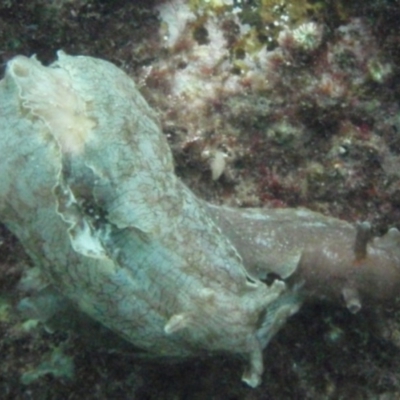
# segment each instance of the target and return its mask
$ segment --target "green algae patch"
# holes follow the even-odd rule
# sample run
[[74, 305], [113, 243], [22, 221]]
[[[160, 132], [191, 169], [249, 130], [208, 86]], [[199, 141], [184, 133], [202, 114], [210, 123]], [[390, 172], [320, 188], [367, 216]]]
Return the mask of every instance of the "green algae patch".
[[51, 375], [58, 379], [67, 380], [72, 380], [74, 376], [74, 363], [71, 357], [64, 354], [62, 348], [54, 348], [52, 352], [45, 355], [43, 360], [38, 366], [31, 369], [22, 374], [20, 380], [23, 385], [28, 385], [36, 381], [46, 375]]

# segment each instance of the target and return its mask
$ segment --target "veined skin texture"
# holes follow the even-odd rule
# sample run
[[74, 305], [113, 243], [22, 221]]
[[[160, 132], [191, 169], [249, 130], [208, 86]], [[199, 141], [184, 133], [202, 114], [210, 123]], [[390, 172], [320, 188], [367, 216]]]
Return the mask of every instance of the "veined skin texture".
[[9, 61], [4, 79], [0, 82], [0, 148], [3, 155], [0, 160], [2, 175], [0, 182], [0, 218], [20, 240], [29, 255], [51, 283], [81, 310], [137, 346], [159, 356], [190, 356], [205, 352], [226, 352], [241, 355], [248, 361], [243, 380], [251, 386], [258, 386], [263, 369], [262, 349], [287, 318], [297, 310], [299, 303], [287, 294], [285, 282], [277, 280], [269, 286], [247, 272], [237, 251], [211, 217], [207, 205], [197, 198], [174, 174], [172, 155], [153, 112], [137, 90], [133, 81], [121, 70], [106, 61], [84, 56], [69, 56], [59, 51], [57, 61], [48, 67], [42, 66], [36, 59], [19, 56]]

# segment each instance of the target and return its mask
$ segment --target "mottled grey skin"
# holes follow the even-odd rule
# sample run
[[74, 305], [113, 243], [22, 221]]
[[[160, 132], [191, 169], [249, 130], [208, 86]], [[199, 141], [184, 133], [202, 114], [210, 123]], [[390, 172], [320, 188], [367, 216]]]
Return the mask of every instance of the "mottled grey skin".
[[[358, 312], [365, 301], [376, 302], [390, 300], [400, 292], [400, 233], [393, 228], [383, 237], [370, 240], [368, 223], [356, 226], [303, 209], [270, 210], [264, 209], [234, 209], [209, 205], [197, 198], [175, 176], [170, 149], [157, 123], [157, 119], [128, 76], [108, 62], [88, 57], [72, 57], [60, 52], [58, 61], [46, 68], [33, 58], [17, 57], [9, 62], [5, 77], [0, 83], [0, 169], [0, 218], [18, 237], [28, 253], [52, 285], [85, 313], [137, 346], [156, 356], [186, 357], [209, 352], [225, 352], [243, 356], [248, 366], [242, 379], [252, 386], [258, 385], [263, 371], [262, 350], [287, 319], [306, 299], [343, 302], [351, 312]], [[271, 286], [264, 283], [271, 273], [276, 278]]]
[[4, 80], [0, 84], [0, 148], [3, 155], [0, 161], [2, 176], [0, 183], [0, 218], [18, 237], [28, 253], [53, 285], [89, 315], [139, 347], [161, 356], [189, 356], [202, 352], [229, 352], [244, 356], [249, 362], [243, 378], [251, 387], [258, 385], [262, 371], [262, 348], [290, 313], [297, 310], [297, 304], [284, 308], [284, 313], [278, 313], [282, 302], [277, 300], [285, 290], [285, 284], [278, 280], [269, 286], [248, 274], [237, 251], [211, 218], [205, 204], [175, 177], [171, 152], [152, 111], [137, 90], [132, 80], [120, 70], [108, 62], [88, 57], [72, 57], [60, 52], [58, 61], [45, 68], [34, 58], [17, 57], [9, 62]]

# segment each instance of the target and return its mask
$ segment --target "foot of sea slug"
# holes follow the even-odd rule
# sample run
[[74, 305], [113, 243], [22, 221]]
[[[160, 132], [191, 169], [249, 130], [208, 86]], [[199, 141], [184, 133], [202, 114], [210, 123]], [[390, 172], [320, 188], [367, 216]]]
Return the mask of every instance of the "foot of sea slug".
[[253, 388], [257, 387], [261, 382], [261, 376], [264, 370], [263, 363], [262, 349], [259, 341], [255, 338], [253, 338], [251, 345], [252, 349], [253, 348], [250, 354], [249, 364], [242, 376], [242, 381], [248, 385]]

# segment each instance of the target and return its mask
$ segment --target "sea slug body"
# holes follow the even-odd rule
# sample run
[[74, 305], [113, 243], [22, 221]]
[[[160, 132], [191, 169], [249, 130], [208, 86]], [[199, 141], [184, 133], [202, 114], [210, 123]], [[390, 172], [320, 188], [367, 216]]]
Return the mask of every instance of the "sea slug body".
[[260, 383], [263, 367], [262, 351], [288, 318], [296, 312], [304, 301], [330, 300], [346, 306], [351, 313], [358, 313], [366, 303], [375, 304], [393, 299], [400, 292], [400, 232], [393, 227], [381, 238], [372, 238], [369, 223], [352, 224], [304, 209], [237, 209], [215, 206], [198, 199], [175, 175], [171, 150], [157, 122], [157, 116], [140, 94], [132, 80], [125, 73], [109, 62], [85, 56], [71, 56], [59, 51], [57, 61], [45, 68], [36, 58], [16, 57], [9, 62], [4, 78], [0, 83], [0, 149], [3, 155], [0, 159], [0, 220], [17, 236], [27, 252], [48, 282], [77, 308], [154, 357], [188, 357], [206, 353], [226, 353], [244, 357], [247, 365], [242, 379], [253, 388]]
[[242, 378], [251, 386], [258, 386], [263, 369], [262, 351], [272, 335], [299, 306], [281, 300], [286, 290], [286, 284], [278, 279], [269, 286], [247, 272], [237, 251], [213, 220], [205, 203], [199, 199], [175, 176], [171, 152], [157, 122], [156, 116], [139, 93], [133, 81], [122, 71], [106, 61], [84, 56], [73, 57], [59, 51], [57, 61], [48, 67], [42, 66], [36, 59], [19, 56], [9, 62], [5, 76], [0, 85], [0, 150], [7, 155], [0, 160], [3, 178], [0, 183], [0, 218], [16, 235], [51, 284], [83, 311], [138, 347], [160, 356], [189, 356], [206, 351], [232, 353], [245, 357], [248, 366]]

